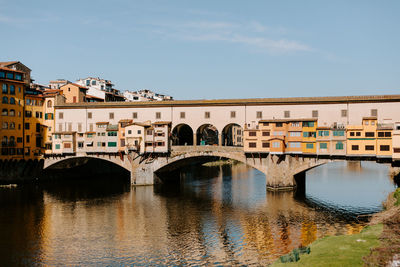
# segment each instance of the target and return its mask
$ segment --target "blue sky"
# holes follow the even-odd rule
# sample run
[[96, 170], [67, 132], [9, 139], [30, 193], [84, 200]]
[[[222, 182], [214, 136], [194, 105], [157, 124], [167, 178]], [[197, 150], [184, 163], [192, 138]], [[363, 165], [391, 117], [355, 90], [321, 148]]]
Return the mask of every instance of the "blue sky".
[[191, 1], [102, 1], [40, 1], [0, 0], [1, 61], [18, 60], [30, 67], [37, 82], [46, 85], [50, 79], [64, 78], [74, 81], [79, 78], [94, 76], [112, 80], [118, 90], [150, 89], [173, 96], [177, 99], [204, 99], [344, 95], [385, 94], [400, 94], [400, 1], [284, 1], [217, 1], [213, 0]]

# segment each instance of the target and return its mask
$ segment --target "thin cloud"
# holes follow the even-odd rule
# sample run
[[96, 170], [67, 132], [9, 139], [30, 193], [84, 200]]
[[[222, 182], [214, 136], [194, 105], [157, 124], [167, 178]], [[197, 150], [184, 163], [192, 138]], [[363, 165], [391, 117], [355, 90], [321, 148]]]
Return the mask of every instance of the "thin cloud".
[[[181, 40], [203, 42], [207, 42], [214, 41], [241, 44], [256, 48], [259, 50], [275, 54], [279, 53], [300, 52], [308, 52], [313, 50], [310, 46], [294, 40], [290, 40], [286, 38], [279, 37], [279, 35], [283, 35], [287, 32], [282, 28], [274, 28], [263, 25], [257, 22], [241, 23], [236, 23], [221, 21], [186, 21], [188, 22], [174, 23], [151, 23], [152, 27], [156, 27], [151, 31], [156, 34], [160, 34], [164, 36]], [[278, 35], [278, 37], [270, 37], [269, 35], [273, 36]]]

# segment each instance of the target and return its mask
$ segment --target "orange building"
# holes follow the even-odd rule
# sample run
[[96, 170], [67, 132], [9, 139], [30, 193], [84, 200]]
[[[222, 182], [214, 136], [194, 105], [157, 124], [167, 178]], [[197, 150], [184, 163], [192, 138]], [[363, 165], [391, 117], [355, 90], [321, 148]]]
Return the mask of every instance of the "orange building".
[[86, 93], [88, 89], [88, 88], [85, 87], [74, 83], [68, 83], [60, 87], [60, 90], [62, 90], [62, 94], [64, 95], [66, 103], [79, 103], [86, 102]]

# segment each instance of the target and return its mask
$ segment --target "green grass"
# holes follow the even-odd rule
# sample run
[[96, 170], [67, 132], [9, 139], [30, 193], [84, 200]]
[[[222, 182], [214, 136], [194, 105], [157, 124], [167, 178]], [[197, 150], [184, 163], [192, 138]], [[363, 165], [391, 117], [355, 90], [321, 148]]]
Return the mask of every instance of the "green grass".
[[397, 206], [399, 206], [400, 204], [400, 187], [399, 189], [398, 187], [394, 193], [394, 197], [396, 201], [394, 205]]
[[301, 254], [299, 262], [281, 263], [279, 258], [272, 266], [363, 266], [362, 258], [370, 253], [370, 249], [379, 245], [379, 237], [383, 229], [382, 223], [377, 225], [369, 226], [363, 229], [361, 233], [352, 235], [332, 236], [325, 237], [317, 240], [310, 245], [311, 250], [311, 254]]

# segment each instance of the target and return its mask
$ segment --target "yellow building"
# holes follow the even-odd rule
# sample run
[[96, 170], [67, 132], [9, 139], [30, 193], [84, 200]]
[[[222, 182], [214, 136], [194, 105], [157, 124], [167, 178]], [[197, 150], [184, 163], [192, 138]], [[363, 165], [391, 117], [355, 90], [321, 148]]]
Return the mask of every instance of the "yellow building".
[[47, 89], [43, 91], [43, 101], [44, 99], [43, 108], [43, 124], [45, 128], [43, 135], [43, 141], [45, 148], [44, 154], [52, 154], [52, 136], [55, 130], [55, 126], [54, 107], [59, 98], [63, 98], [61, 90], [55, 89]]
[[376, 156], [382, 158], [387, 158], [392, 157], [392, 140], [393, 126], [392, 124], [388, 124], [386, 125], [382, 124], [377, 126], [377, 134], [376, 147], [377, 149]]
[[303, 135], [302, 142], [302, 150], [303, 154], [316, 154], [316, 139], [317, 123], [317, 119], [307, 119], [309, 120], [304, 120], [302, 123], [302, 137]]
[[88, 88], [85, 87], [74, 83], [68, 83], [60, 87], [60, 91], [61, 89], [64, 96], [67, 104], [68, 103], [79, 103], [86, 102], [86, 93], [88, 89]]
[[347, 155], [352, 156], [376, 156], [376, 143], [377, 121], [377, 117], [364, 117], [362, 120], [362, 125], [349, 125], [346, 127], [347, 145]]
[[29, 89], [31, 90], [26, 90], [25, 95], [24, 128], [25, 141], [24, 148], [25, 159], [37, 159], [41, 157], [44, 153], [44, 149], [43, 136], [45, 132], [43, 124], [44, 115], [43, 112], [43, 96], [40, 91]]
[[23, 117], [24, 95], [25, 84], [24, 81], [25, 77], [23, 72], [4, 67], [0, 67], [1, 106], [1, 137], [1, 152], [0, 159], [23, 159]]

